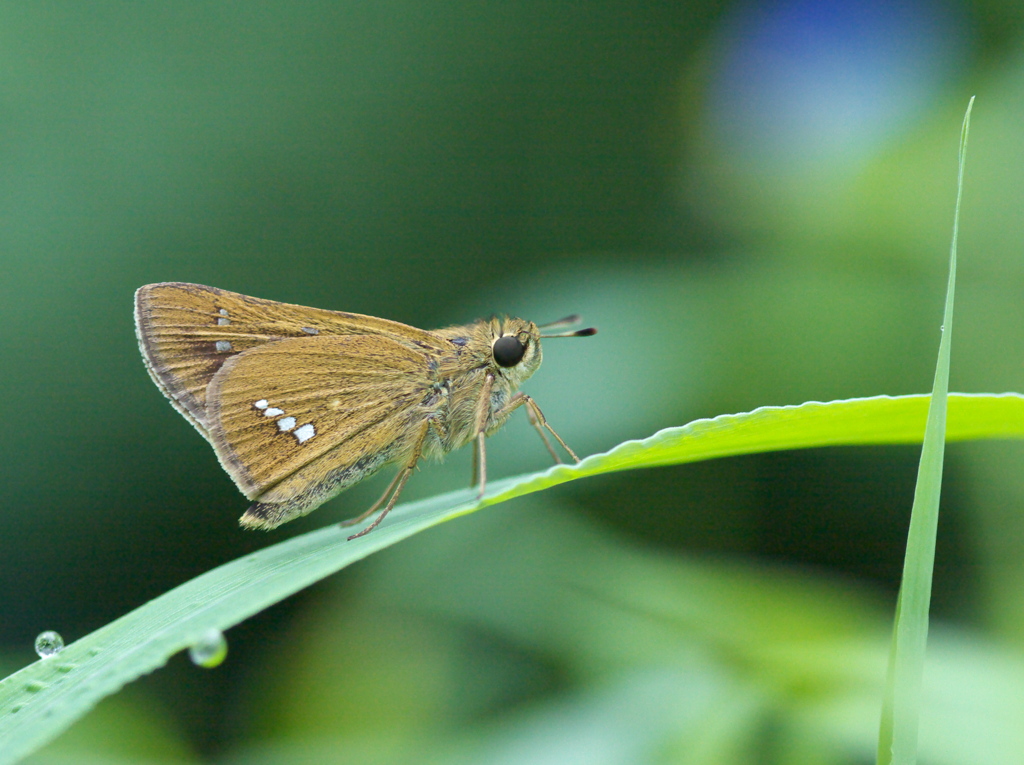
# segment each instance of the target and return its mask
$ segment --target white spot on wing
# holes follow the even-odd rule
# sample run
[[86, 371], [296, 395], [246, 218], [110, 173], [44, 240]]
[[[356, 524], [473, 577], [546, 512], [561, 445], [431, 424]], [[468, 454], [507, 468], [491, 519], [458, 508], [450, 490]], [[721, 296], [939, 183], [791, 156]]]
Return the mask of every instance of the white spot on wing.
[[268, 407], [263, 412], [264, 416], [269, 417], [276, 417], [284, 414], [284, 411], [278, 408], [272, 407]]
[[293, 431], [293, 434], [296, 438], [300, 445], [317, 434], [312, 423], [307, 423]]
[[268, 405], [268, 401], [266, 399], [262, 399], [255, 402], [254, 405], [257, 409], [266, 409]]
[[230, 320], [227, 318], [222, 317], [217, 319], [217, 325], [223, 326], [228, 325], [230, 324]]
[[215, 346], [217, 351], [224, 352], [230, 351], [232, 348], [230, 341], [221, 340], [216, 342]]
[[319, 335], [319, 330], [315, 328], [309, 327], [302, 327], [302, 331], [307, 334], [312, 335]]
[[220, 307], [219, 312], [222, 316], [228, 316], [228, 310], [225, 308], [221, 308]]
[[292, 430], [296, 426], [296, 421], [295, 417], [290, 416], [284, 417], [277, 421], [277, 424], [280, 431], [284, 432]]

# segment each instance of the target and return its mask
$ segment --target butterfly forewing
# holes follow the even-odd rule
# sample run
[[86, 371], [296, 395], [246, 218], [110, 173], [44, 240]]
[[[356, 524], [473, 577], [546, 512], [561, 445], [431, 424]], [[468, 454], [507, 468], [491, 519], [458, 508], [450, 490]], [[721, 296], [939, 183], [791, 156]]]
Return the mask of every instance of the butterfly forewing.
[[[236, 355], [226, 361], [209, 386], [207, 420], [211, 440], [223, 465], [250, 499], [265, 499], [268, 491], [275, 502], [284, 501], [295, 492], [290, 488], [331, 481], [337, 490], [348, 483], [339, 483], [350, 473], [353, 482], [410, 449], [404, 442], [415, 431], [410, 422], [428, 416], [421, 404], [430, 397], [429, 369], [431, 356], [428, 351], [384, 336], [357, 336], [320, 336], [279, 340]], [[377, 463], [371, 466], [366, 459], [375, 452], [383, 452]]]
[[288, 338], [313, 338], [323, 335], [378, 335], [407, 338], [428, 347], [438, 344], [436, 337], [425, 331], [379, 318], [298, 306], [255, 298], [206, 286], [182, 283], [160, 283], [144, 286], [137, 291], [135, 311], [137, 335], [149, 371], [154, 380], [175, 405], [206, 437], [210, 438], [207, 412], [208, 386], [226, 361], [239, 353]]

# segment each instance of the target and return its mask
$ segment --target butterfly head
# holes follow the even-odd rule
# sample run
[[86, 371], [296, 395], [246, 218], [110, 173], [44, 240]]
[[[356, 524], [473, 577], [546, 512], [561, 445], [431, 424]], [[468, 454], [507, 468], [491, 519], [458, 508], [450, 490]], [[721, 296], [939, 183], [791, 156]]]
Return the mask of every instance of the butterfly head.
[[579, 316], [573, 315], [557, 321], [538, 326], [533, 322], [514, 317], [496, 316], [480, 320], [470, 325], [448, 327], [436, 332], [458, 348], [457, 355], [464, 359], [472, 359], [469, 369], [488, 368], [498, 384], [514, 390], [537, 371], [542, 361], [541, 338], [587, 336], [596, 333], [596, 329], [590, 328], [571, 331], [550, 332], [563, 329], [579, 322]]
[[517, 386], [531, 376], [540, 366], [542, 359], [540, 340], [540, 331], [535, 323], [512, 317], [493, 318], [488, 324], [485, 339], [489, 346], [489, 354], [492, 369], [499, 375], [504, 377]]

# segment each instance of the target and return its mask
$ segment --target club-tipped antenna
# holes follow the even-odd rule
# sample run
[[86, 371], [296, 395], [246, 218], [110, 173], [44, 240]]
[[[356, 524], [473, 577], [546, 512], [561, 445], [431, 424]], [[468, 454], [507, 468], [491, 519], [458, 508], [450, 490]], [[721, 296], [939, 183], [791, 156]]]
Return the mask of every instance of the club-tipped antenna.
[[577, 337], [590, 336], [597, 333], [597, 328], [591, 327], [588, 328], [572, 331], [562, 333], [541, 335], [540, 337], [544, 339], [566, 337]]
[[[574, 313], [570, 316], [566, 316], [557, 321], [539, 328], [540, 329], [558, 330], [564, 327], [571, 327], [572, 325], [580, 323], [580, 316]], [[550, 335], [541, 335], [543, 338], [556, 337], [586, 337], [597, 334], [597, 327], [588, 327], [587, 329], [581, 330], [572, 330], [568, 332], [556, 332]]]

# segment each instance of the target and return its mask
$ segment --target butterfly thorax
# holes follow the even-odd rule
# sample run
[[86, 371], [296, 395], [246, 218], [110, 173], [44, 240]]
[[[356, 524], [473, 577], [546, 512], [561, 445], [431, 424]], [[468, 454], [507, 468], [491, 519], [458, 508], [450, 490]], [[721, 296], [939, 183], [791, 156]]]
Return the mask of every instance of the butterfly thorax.
[[[485, 431], [488, 435], [500, 428], [509, 415], [501, 411], [519, 388], [540, 366], [542, 359], [539, 331], [534, 323], [511, 317], [494, 317], [469, 325], [454, 326], [436, 331], [453, 349], [436, 360], [437, 368], [435, 383], [445, 392], [432, 416], [436, 423], [435, 436], [427, 440], [427, 456], [438, 457], [464, 445], [475, 437], [478, 408], [486, 387], [491, 387], [487, 405]], [[516, 337], [524, 348], [521, 360], [510, 366], [503, 366], [495, 360], [494, 344], [500, 337]]]

